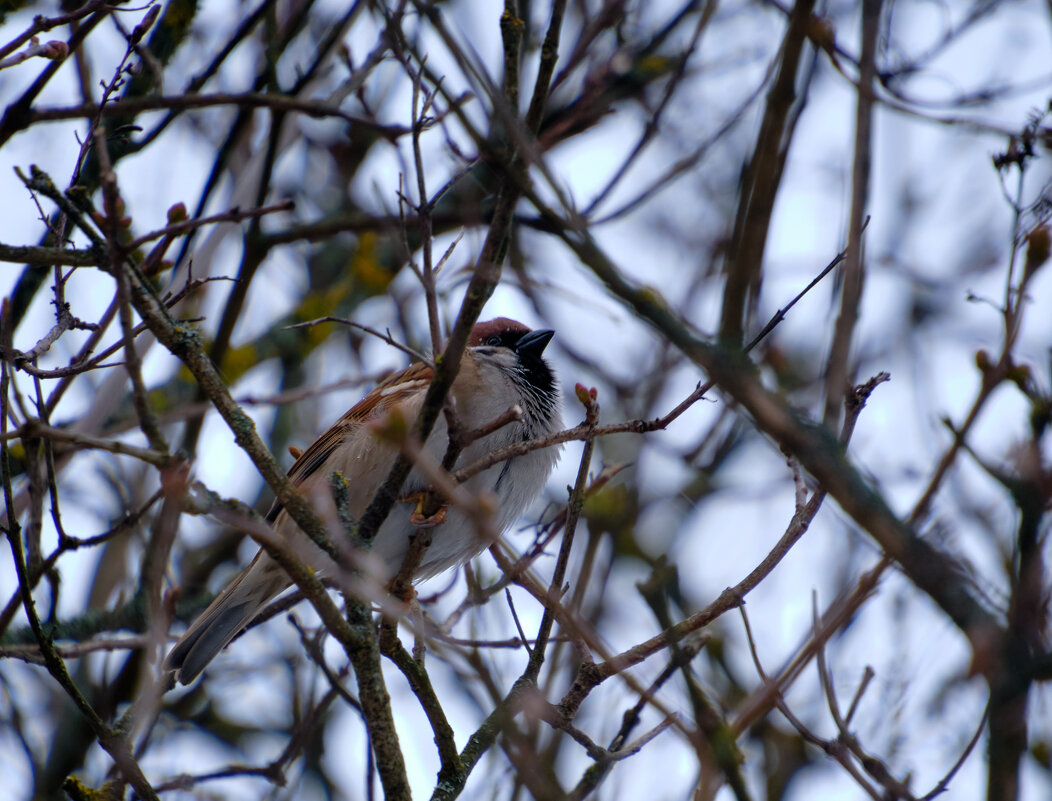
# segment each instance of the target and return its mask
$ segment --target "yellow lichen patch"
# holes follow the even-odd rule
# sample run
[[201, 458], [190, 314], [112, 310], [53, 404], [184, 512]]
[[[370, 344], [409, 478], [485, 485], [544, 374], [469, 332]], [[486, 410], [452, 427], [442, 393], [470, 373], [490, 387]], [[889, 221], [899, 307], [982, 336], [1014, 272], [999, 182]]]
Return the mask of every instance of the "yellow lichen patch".
[[254, 345], [248, 344], [229, 348], [223, 360], [221, 367], [224, 378], [231, 383], [235, 381], [260, 362], [260, 354]]
[[166, 27], [174, 29], [184, 27], [192, 22], [196, 13], [196, 4], [188, 0], [185, 2], [178, 2], [169, 4], [166, 9], [162, 22]]
[[587, 497], [583, 507], [583, 514], [592, 526], [607, 531], [616, 531], [634, 523], [636, 514], [636, 504], [624, 486], [619, 484], [605, 487]]
[[365, 232], [359, 237], [358, 246], [351, 255], [348, 266], [350, 274], [361, 285], [362, 289], [371, 294], [378, 294], [385, 291], [394, 274], [380, 262], [379, 249], [380, 237], [374, 232]]
[[505, 10], [501, 16], [501, 24], [510, 26], [517, 30], [520, 34], [525, 28], [525, 24], [524, 20], [507, 10]]
[[74, 775], [70, 775], [63, 781], [63, 789], [73, 801], [114, 801], [121, 798], [121, 784], [115, 781], [108, 782], [98, 789], [86, 785]]
[[[340, 305], [350, 294], [352, 287], [351, 280], [343, 280], [336, 283], [324, 291], [311, 292], [304, 296], [294, 313], [295, 319], [299, 322], [305, 322], [337, 314]], [[307, 349], [312, 350], [324, 342], [333, 330], [332, 325], [317, 325], [295, 330], [303, 338], [302, 343]]]
[[[147, 400], [149, 408], [156, 413], [163, 414], [171, 410], [175, 405], [171, 399], [173, 394], [171, 388], [167, 386], [152, 389], [147, 391]], [[188, 368], [182, 366], [179, 371], [176, 380], [180, 382], [193, 382], [193, 377]]]
[[661, 307], [663, 309], [668, 309], [669, 305], [660, 290], [653, 286], [649, 285], [643, 285], [638, 291], [639, 296], [641, 301]]
[[649, 55], [641, 58], [635, 64], [636, 70], [641, 73], [648, 75], [660, 75], [670, 71], [674, 65], [674, 62], [666, 56], [658, 55]]
[[24, 445], [21, 441], [18, 441], [9, 446], [8, 452], [11, 458], [21, 463], [25, 461], [26, 455], [26, 451]]
[[184, 364], [179, 367], [177, 374], [177, 379], [182, 382], [189, 383], [195, 383], [196, 381], [193, 374], [187, 366]]

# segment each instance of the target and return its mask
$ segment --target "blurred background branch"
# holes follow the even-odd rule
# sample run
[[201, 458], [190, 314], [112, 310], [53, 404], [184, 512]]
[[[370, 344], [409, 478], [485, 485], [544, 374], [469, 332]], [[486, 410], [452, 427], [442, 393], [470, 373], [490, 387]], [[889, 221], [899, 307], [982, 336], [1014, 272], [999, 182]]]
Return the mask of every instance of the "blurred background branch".
[[[1050, 107], [1052, 18], [1041, 2], [919, 2], [509, 0], [498, 8], [457, 0], [226, 3], [167, 0], [149, 5], [54, 2], [3, 9], [0, 261], [7, 263], [0, 343], [0, 451], [6, 548], [0, 550], [0, 771], [9, 797], [442, 798], [881, 798], [1042, 799], [1052, 794], [1048, 547], [1052, 402]], [[261, 520], [276, 494], [315, 541], [337, 553], [326, 524], [283, 476], [290, 459], [388, 372], [418, 354], [437, 368], [425, 412], [402, 436], [407, 453], [438, 419], [473, 322], [503, 314], [558, 333], [550, 347], [570, 428], [466, 463], [432, 466], [444, 493], [488, 467], [544, 446], [565, 449], [545, 495], [503, 540], [461, 569], [387, 596], [377, 587], [350, 593], [344, 576], [321, 581]], [[169, 691], [157, 663], [175, 635], [249, 557], [253, 538], [273, 550], [300, 586], [272, 603], [192, 686]], [[412, 462], [398, 464], [357, 531], [377, 531]]]

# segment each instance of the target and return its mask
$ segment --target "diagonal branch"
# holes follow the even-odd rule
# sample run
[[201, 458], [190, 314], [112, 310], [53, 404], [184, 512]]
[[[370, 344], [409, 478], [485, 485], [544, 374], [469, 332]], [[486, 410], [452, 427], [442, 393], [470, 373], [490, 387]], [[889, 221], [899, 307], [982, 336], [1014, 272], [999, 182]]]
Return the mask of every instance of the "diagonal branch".
[[957, 559], [923, 539], [891, 510], [882, 495], [869, 484], [848, 458], [833, 432], [805, 417], [763, 386], [754, 365], [741, 352], [731, 351], [699, 336], [673, 311], [653, 289], [639, 287], [624, 278], [619, 268], [603, 251], [589, 233], [562, 220], [531, 192], [529, 198], [542, 214], [554, 221], [553, 230], [611, 291], [705, 371], [715, 383], [749, 413], [758, 427], [801, 463], [850, 516], [897, 562], [913, 583], [929, 595], [973, 642], [1000, 631], [996, 617], [987, 609]]

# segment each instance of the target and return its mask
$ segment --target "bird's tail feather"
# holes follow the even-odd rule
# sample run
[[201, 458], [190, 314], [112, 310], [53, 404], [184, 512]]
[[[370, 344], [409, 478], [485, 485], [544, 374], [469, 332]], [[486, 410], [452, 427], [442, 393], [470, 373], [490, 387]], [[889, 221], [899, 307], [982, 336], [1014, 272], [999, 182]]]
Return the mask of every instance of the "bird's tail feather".
[[176, 679], [183, 684], [190, 684], [211, 661], [256, 615], [269, 601], [289, 585], [289, 579], [282, 569], [261, 551], [250, 565], [219, 594], [210, 605], [190, 626], [166, 657], [163, 669], [176, 672]]

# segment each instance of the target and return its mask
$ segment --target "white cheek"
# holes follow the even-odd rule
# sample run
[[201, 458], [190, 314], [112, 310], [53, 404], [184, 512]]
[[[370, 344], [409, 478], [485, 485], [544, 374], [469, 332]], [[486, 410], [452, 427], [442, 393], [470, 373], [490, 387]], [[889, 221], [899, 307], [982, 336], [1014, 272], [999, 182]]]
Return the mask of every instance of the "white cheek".
[[475, 379], [487, 391], [464, 396], [470, 405], [466, 412], [478, 418], [473, 424], [477, 426], [496, 418], [517, 402], [519, 398], [519, 391], [503, 369], [490, 363], [481, 363]]

